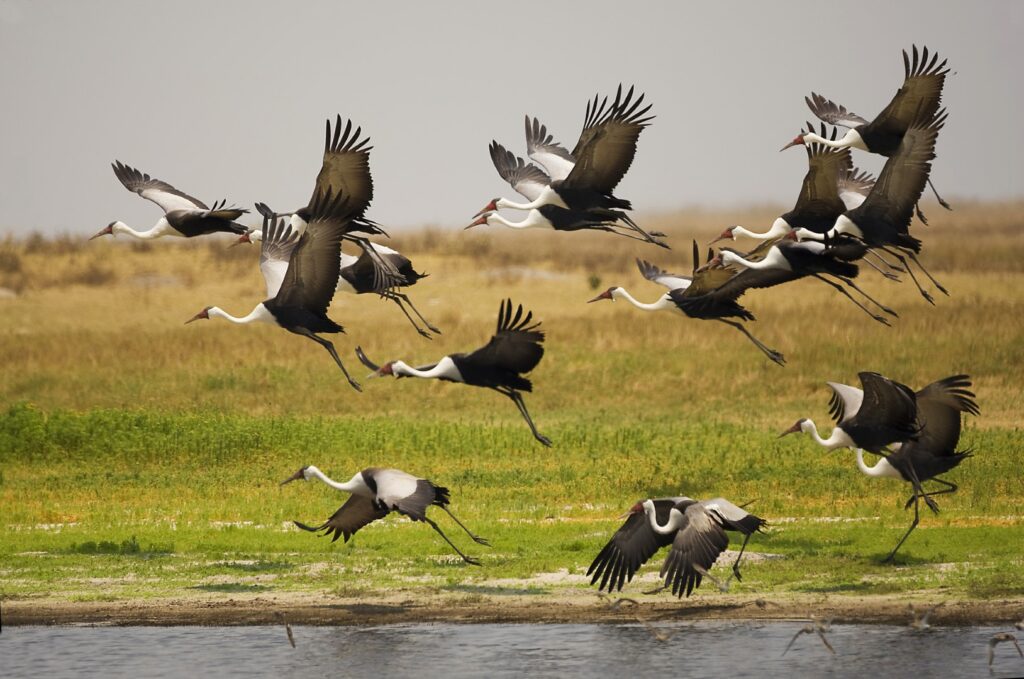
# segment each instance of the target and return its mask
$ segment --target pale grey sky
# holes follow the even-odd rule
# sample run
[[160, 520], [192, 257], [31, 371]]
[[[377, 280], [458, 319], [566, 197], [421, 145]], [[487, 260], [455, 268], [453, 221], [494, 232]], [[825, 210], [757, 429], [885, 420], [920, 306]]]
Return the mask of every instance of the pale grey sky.
[[[641, 136], [636, 161], [617, 191], [642, 212], [689, 206], [724, 207], [794, 201], [805, 166], [803, 152], [777, 153], [810, 115], [802, 100], [813, 89], [870, 119], [885, 105], [903, 79], [900, 50], [916, 42], [938, 50], [957, 74], [947, 80], [944, 99], [951, 116], [939, 140], [933, 179], [947, 199], [1006, 199], [1024, 195], [1021, 66], [1024, 62], [1024, 3], [861, 0], [856, 3], [786, 2], [631, 2], [613, 1], [419, 2], [79, 2], [0, 0], [0, 233], [93, 233], [116, 218], [140, 228], [153, 225], [160, 209], [123, 190], [108, 165], [117, 158], [208, 202], [223, 198], [250, 208], [259, 199], [283, 211], [307, 201], [320, 162], [324, 120], [338, 112], [362, 125], [375, 144], [371, 162], [377, 191], [368, 216], [394, 229], [427, 223], [461, 227], [493, 196], [514, 196], [491, 167], [486, 145], [493, 137], [524, 156], [523, 114], [536, 115], [570, 149], [578, 136], [587, 98], [630, 82], [646, 93], [657, 119]], [[855, 163], [877, 172], [882, 159], [856, 153]]]

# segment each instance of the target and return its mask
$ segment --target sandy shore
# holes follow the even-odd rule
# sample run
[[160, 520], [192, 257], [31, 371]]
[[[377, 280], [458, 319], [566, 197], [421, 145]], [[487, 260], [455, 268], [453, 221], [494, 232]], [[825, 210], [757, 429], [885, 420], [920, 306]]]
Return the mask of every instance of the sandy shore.
[[617, 606], [608, 605], [620, 597], [599, 598], [591, 591], [569, 591], [540, 594], [436, 593], [425, 595], [410, 592], [390, 593], [355, 598], [335, 597], [325, 594], [303, 593], [248, 596], [241, 595], [121, 601], [85, 602], [41, 598], [4, 600], [2, 606], [3, 624], [204, 625], [255, 625], [288, 623], [311, 625], [369, 625], [428, 622], [479, 623], [609, 623], [634, 622], [638, 616], [646, 620], [794, 620], [816, 615], [847, 623], [909, 624], [911, 617], [908, 607], [912, 602], [919, 610], [942, 602], [930, 619], [937, 625], [989, 625], [1014, 623], [1024, 617], [1024, 599], [954, 601], [932, 594], [864, 597], [787, 595], [782, 597], [757, 597], [711, 593], [680, 602], [664, 595], [635, 597], [636, 604], [625, 600]]

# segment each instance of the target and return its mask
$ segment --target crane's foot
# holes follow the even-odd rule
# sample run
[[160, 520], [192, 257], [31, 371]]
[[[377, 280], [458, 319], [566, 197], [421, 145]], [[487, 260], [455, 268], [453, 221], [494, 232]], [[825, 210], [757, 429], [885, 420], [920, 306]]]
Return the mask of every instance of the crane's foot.
[[441, 330], [434, 326], [428, 323], [429, 324], [426, 324], [428, 329], [432, 332], [436, 334], [442, 334]]
[[912, 495], [907, 501], [904, 506], [904, 510], [906, 510], [910, 508], [914, 502], [915, 498]]
[[423, 329], [417, 327], [417, 331], [419, 335], [429, 340], [433, 339], [431, 334], [427, 331]]
[[924, 290], [921, 290], [921, 293], [925, 300], [934, 306], [935, 302], [933, 296], [928, 292]]
[[902, 282], [902, 280], [899, 276], [892, 272], [887, 271], [882, 274], [885, 278], [897, 282]]
[[953, 209], [948, 202], [941, 198], [938, 198], [938, 202], [941, 206], [947, 210], [952, 211]]
[[654, 237], [661, 238], [666, 238], [667, 234], [663, 232], [657, 231], [650, 231], [649, 234]]
[[881, 310], [886, 313], [896, 318], [900, 318], [899, 317], [898, 313], [892, 309], [886, 306], [880, 306]]
[[946, 288], [940, 284], [936, 283], [936, 288], [946, 296], [950, 296], [950, 294]]
[[932, 498], [927, 495], [923, 495], [924, 499], [928, 507], [934, 514], [938, 514], [940, 510], [936, 502]]
[[733, 574], [737, 581], [738, 581], [742, 582], [742, 578], [738, 565], [734, 564], [732, 568]]
[[348, 378], [348, 382], [352, 387], [354, 389], [358, 392], [362, 392], [362, 389], [361, 385], [351, 378]]
[[769, 350], [771, 351], [766, 352], [768, 357], [777, 364], [781, 366], [785, 366], [786, 362], [785, 358], [782, 353], [774, 350]]
[[482, 564], [479, 560], [472, 557], [467, 556], [463, 556], [463, 560], [468, 564], [478, 566], [482, 566]]
[[920, 210], [919, 206], [915, 205], [915, 209], [916, 215], [921, 222], [923, 224], [927, 226], [928, 222], [925, 216], [921, 210]]
[[471, 538], [477, 543], [486, 546], [491, 546], [489, 540], [475, 535], [471, 535]]
[[885, 317], [878, 315], [873, 315], [872, 318], [882, 324], [888, 327], [891, 327], [891, 323]]
[[540, 443], [547, 447], [551, 447], [553, 442], [547, 437], [538, 433], [534, 436]]

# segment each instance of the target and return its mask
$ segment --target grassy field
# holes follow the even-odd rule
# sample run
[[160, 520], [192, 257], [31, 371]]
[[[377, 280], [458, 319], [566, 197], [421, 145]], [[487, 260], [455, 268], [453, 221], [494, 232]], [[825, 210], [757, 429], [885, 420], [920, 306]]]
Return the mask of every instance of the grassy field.
[[[925, 243], [923, 260], [952, 293], [931, 307], [908, 282], [893, 284], [866, 270], [862, 286], [901, 313], [891, 329], [875, 323], [823, 285], [810, 281], [746, 295], [743, 303], [759, 317], [749, 329], [788, 357], [781, 369], [725, 325], [639, 312], [623, 303], [584, 304], [600, 290], [616, 284], [651, 302], [663, 291], [641, 278], [632, 261], [638, 255], [683, 274], [690, 270], [690, 237], [704, 243], [729, 223], [764, 228], [777, 210], [650, 216], [642, 224], [671, 233], [672, 252], [602, 235], [421, 230], [393, 239], [429, 277], [409, 291], [421, 311], [445, 332], [432, 342], [419, 338], [394, 306], [369, 296], [336, 298], [331, 314], [348, 330], [335, 344], [366, 390], [353, 392], [322, 348], [274, 328], [183, 322], [209, 304], [241, 316], [263, 297], [254, 248], [226, 248], [226, 241], [133, 243], [33, 238], [0, 242], [0, 285], [17, 293], [0, 300], [0, 594], [7, 601], [92, 601], [301, 592], [370, 598], [385, 591], [475, 593], [503, 588], [547, 592], [556, 587], [540, 573], [582, 574], [629, 506], [642, 497], [675, 493], [746, 501], [772, 524], [769, 533], [752, 539], [749, 550], [784, 557], [750, 560], [738, 590], [767, 597], [790, 593], [869, 594], [929, 593], [958, 599], [1024, 598], [1021, 545], [1024, 541], [1024, 437], [1018, 429], [1024, 396], [1024, 249], [1018, 205], [959, 206], [950, 214], [930, 205], [931, 226], [914, 228]], [[973, 377], [983, 417], [968, 420], [962, 443], [977, 454], [948, 476], [960, 485], [959, 493], [941, 498], [942, 514], [925, 516], [893, 567], [878, 564], [909, 524], [904, 484], [861, 476], [850, 452], [824, 453], [806, 438], [776, 436], [801, 416], [829, 425], [827, 380], [855, 383], [859, 370], [875, 370], [917, 387], [948, 374], [967, 372]], [[536, 392], [525, 397], [539, 429], [555, 441], [551, 450], [536, 445], [512, 404], [491, 392], [429, 381], [367, 380], [351, 349], [360, 344], [372, 359], [424, 362], [486, 342], [503, 297], [526, 304], [547, 330], [546, 356], [532, 375]], [[430, 528], [397, 518], [369, 527], [344, 546], [294, 530], [289, 520], [321, 521], [343, 498], [321, 484], [277, 484], [305, 463], [343, 480], [366, 465], [396, 466], [451, 488], [454, 513], [494, 545], [489, 549], [472, 543], [441, 513], [438, 523], [486, 567], [462, 566]]]

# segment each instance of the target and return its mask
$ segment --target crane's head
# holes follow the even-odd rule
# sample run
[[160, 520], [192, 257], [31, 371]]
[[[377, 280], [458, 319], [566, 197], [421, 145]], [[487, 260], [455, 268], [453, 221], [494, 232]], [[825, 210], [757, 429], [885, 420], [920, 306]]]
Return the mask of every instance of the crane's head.
[[215, 307], [209, 306], [206, 307], [194, 316], [184, 323], [187, 324], [197, 320], [204, 319], [209, 319], [209, 311]]
[[804, 134], [802, 133], [798, 135], [781, 149], [780, 148], [780, 152], [785, 150], [793, 146], [802, 145], [804, 144]]
[[725, 266], [724, 255], [726, 253], [720, 252], [704, 264], [696, 269], [694, 273], [701, 273], [707, 270], [712, 269], [721, 268]]
[[811, 421], [807, 418], [801, 418], [795, 422], [792, 426], [780, 434], [779, 437], [780, 438], [790, 434], [803, 432], [806, 424]]
[[251, 231], [243, 234], [239, 236], [236, 242], [232, 243], [230, 247], [234, 247], [240, 244], [245, 243], [252, 243], [253, 241], [251, 235]]
[[91, 240], [102, 236], [114, 234], [114, 226], [120, 223], [118, 221], [114, 221], [109, 224], [103, 229], [88, 239]]
[[795, 242], [799, 242], [800, 239], [796, 229], [791, 229], [786, 235], [782, 237], [782, 240], [787, 240]]
[[735, 226], [732, 226], [722, 231], [720, 235], [709, 243], [709, 247], [715, 243], [724, 240], [735, 240], [734, 232]]
[[588, 300], [588, 304], [602, 300], [608, 300], [615, 301], [616, 293], [622, 288], [615, 286], [609, 288], [592, 299]]
[[498, 204], [499, 198], [494, 198], [481, 210], [474, 215], [474, 217], [479, 217], [484, 214], [490, 212], [494, 212], [498, 210]]
[[292, 475], [278, 485], [282, 486], [296, 480], [303, 480], [308, 481], [311, 477], [308, 470], [310, 470], [310, 466], [304, 466]]
[[396, 362], [394, 361], [389, 361], [382, 365], [378, 370], [371, 374], [371, 377], [387, 376], [391, 376], [395, 374], [393, 369]]
[[463, 230], [467, 230], [473, 227], [481, 225], [486, 225], [488, 218], [494, 214], [494, 210], [485, 210], [477, 214], [477, 218], [471, 223], [467, 226]]
[[618, 518], [625, 518], [636, 514], [645, 512], [645, 508], [643, 502], [638, 502]]

